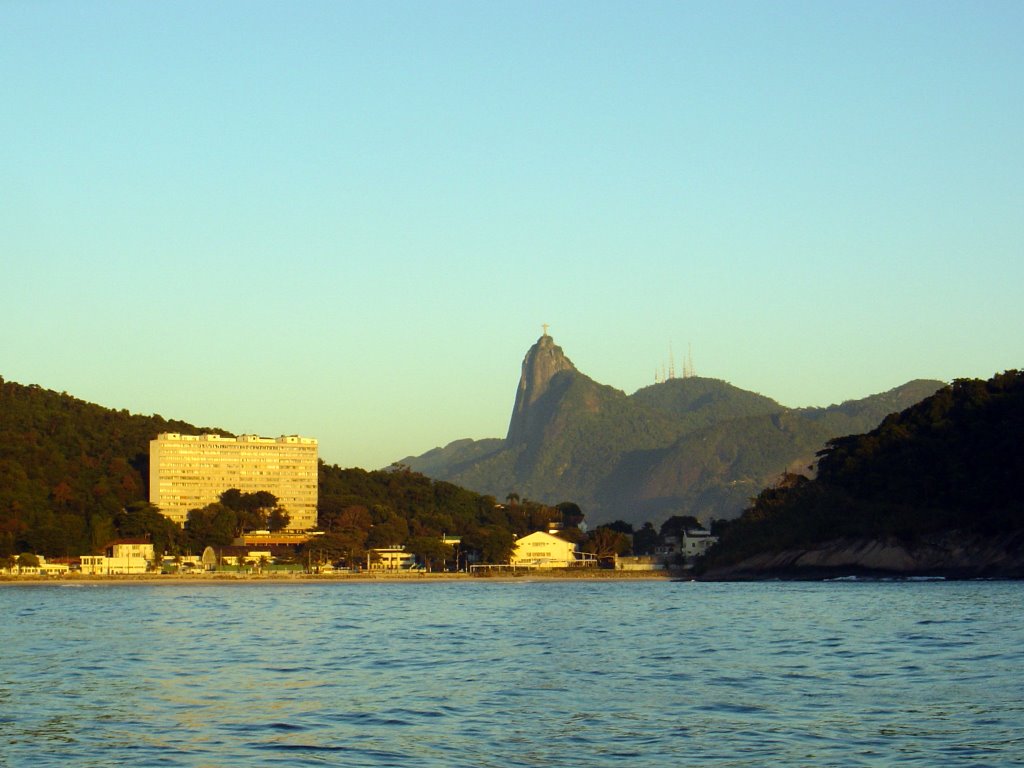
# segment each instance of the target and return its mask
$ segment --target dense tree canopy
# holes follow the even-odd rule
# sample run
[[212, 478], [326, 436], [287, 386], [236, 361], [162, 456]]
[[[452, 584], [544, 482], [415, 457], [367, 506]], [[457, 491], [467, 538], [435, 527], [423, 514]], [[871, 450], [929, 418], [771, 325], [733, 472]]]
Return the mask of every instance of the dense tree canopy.
[[135, 536], [142, 530], [169, 544], [175, 537], [161, 524], [139, 522], [151, 514], [134, 505], [147, 501], [149, 441], [161, 432], [229, 434], [221, 429], [199, 427], [157, 416], [141, 416], [97, 406], [62, 393], [0, 380], [0, 555], [28, 551], [57, 556], [75, 555], [96, 551], [118, 536]]
[[570, 502], [555, 507], [521, 498], [518, 494], [509, 493], [505, 504], [499, 504], [493, 496], [481, 495], [444, 481], [435, 481], [402, 465], [395, 465], [385, 470], [369, 471], [353, 468], [345, 469], [320, 463], [319, 524], [325, 535], [309, 545], [319, 550], [325, 545], [343, 561], [360, 562], [369, 548], [404, 546], [426, 565], [452, 561], [458, 555], [440, 541], [443, 536], [459, 537], [461, 551], [474, 553], [482, 562], [507, 562], [516, 538], [568, 518], [576, 525], [584, 519], [582, 511]]
[[725, 528], [720, 544], [711, 555], [709, 565], [727, 565], [754, 553], [800, 547], [843, 537], [895, 537], [912, 542], [918, 536], [951, 530], [999, 534], [1024, 528], [1024, 504], [1020, 492], [1020, 480], [1024, 475], [1024, 373], [1010, 370], [987, 381], [959, 380], [916, 405], [888, 417], [870, 433], [831, 440], [821, 455], [815, 480], [786, 474], [778, 484], [763, 490], [739, 519]]

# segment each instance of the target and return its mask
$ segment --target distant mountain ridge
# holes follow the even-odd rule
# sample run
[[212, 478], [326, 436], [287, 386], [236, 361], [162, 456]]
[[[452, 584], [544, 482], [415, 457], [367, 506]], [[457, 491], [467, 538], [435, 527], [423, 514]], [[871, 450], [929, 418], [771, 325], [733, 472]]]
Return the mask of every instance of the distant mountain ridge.
[[621, 519], [637, 524], [681, 513], [702, 517], [731, 518], [738, 515], [752, 496], [787, 470], [811, 465], [816, 452], [831, 438], [870, 430], [890, 413], [904, 409], [938, 390], [944, 382], [916, 380], [881, 394], [824, 408], [788, 408], [765, 396], [743, 390], [716, 379], [696, 377], [673, 379], [644, 388], [631, 395], [595, 381], [579, 371], [546, 332], [525, 355], [506, 439], [459, 440], [421, 455], [400, 460], [412, 469], [501, 499], [510, 493], [547, 502], [570, 500], [580, 504], [593, 522]]

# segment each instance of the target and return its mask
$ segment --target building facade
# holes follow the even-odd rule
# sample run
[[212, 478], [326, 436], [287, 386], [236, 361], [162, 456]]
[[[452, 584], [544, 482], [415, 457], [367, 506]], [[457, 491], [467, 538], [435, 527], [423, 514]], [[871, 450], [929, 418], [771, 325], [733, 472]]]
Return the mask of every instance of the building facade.
[[191, 435], [165, 432], [150, 442], [150, 501], [175, 522], [185, 523], [188, 511], [216, 502], [224, 491], [235, 487], [244, 493], [266, 491], [276, 496], [279, 504], [291, 515], [288, 530], [301, 531], [316, 528], [318, 491], [318, 444], [316, 439], [297, 436], [283, 436], [276, 438], [242, 435], [236, 438], [211, 434]]
[[701, 529], [684, 530], [682, 537], [681, 544], [681, 553], [687, 559], [702, 556], [706, 553], [709, 548], [718, 541], [718, 537], [711, 535], [709, 531]]
[[415, 567], [415, 556], [405, 550], [405, 546], [394, 546], [395, 547], [372, 548], [368, 554], [367, 561], [368, 570], [407, 570]]
[[86, 575], [116, 575], [143, 574], [155, 567], [155, 556], [154, 545], [146, 539], [122, 539], [111, 543], [106, 549], [104, 555], [85, 555], [80, 558], [81, 572]]
[[517, 539], [509, 564], [518, 567], [551, 568], [559, 568], [577, 565], [580, 561], [577, 555], [575, 544], [543, 531], [538, 531]]

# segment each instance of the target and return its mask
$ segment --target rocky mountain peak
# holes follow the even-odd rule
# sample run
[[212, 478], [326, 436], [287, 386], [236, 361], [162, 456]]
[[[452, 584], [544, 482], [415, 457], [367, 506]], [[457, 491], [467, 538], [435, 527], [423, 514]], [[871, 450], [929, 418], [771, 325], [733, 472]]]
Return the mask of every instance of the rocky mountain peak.
[[531, 425], [534, 420], [531, 416], [531, 409], [547, 392], [553, 378], [562, 371], [576, 371], [575, 367], [560, 347], [555, 344], [553, 338], [545, 332], [529, 350], [524, 358], [513, 411], [506, 440], [510, 443], [520, 442], [529, 434]]

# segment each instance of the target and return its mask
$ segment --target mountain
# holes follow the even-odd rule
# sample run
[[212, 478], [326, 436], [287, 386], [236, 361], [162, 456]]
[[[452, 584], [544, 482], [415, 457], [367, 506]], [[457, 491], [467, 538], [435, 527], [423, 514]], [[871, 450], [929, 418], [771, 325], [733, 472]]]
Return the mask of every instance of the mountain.
[[987, 381], [959, 380], [919, 403], [885, 419], [878, 427], [864, 434], [832, 439], [820, 455], [817, 477], [811, 480], [791, 475], [777, 486], [763, 490], [742, 517], [725, 528], [718, 546], [707, 556], [708, 575], [715, 578], [761, 578], [771, 576], [827, 576], [873, 573], [985, 577], [996, 576], [1024, 577], [1024, 505], [1020, 497], [1020, 480], [1024, 475], [1024, 450], [1020, 438], [1024, 425], [1024, 373], [1010, 370]]
[[906, 407], [935, 392], [943, 382], [918, 380], [878, 395], [825, 408], [790, 409], [765, 396], [743, 390], [716, 379], [693, 377], [672, 379], [629, 394], [595, 381], [579, 371], [546, 332], [525, 355], [508, 432], [504, 439], [460, 440], [416, 457], [406, 457], [400, 462], [421, 473], [504, 499], [509, 493], [550, 502], [571, 500], [581, 505], [592, 523], [620, 519], [636, 524], [677, 514], [734, 519], [758, 491], [788, 469], [807, 467], [828, 439], [873, 428], [889, 413]]

